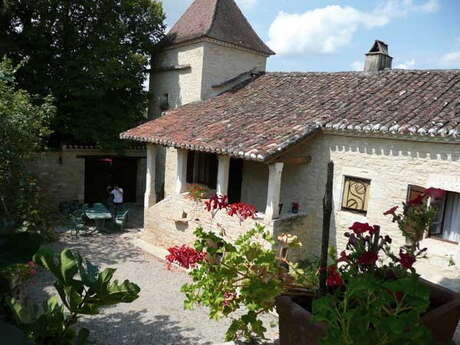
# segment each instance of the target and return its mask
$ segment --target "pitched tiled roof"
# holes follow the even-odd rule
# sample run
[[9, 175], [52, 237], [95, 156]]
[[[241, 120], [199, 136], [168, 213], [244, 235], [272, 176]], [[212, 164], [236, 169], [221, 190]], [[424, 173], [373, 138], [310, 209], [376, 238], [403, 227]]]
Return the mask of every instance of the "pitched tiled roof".
[[427, 136], [443, 138], [448, 141], [460, 141], [460, 70], [426, 71], [385, 70], [377, 73], [351, 72], [325, 73], [266, 73], [240, 87], [203, 102], [189, 104], [168, 112], [163, 116], [121, 134], [122, 138], [196, 150], [227, 154], [252, 160], [265, 161], [318, 130], [374, 134], [387, 136], [402, 135], [425, 140]]
[[169, 44], [175, 44], [204, 37], [208, 37], [214, 39], [239, 46], [268, 55], [273, 55], [274, 53], [258, 36], [233, 0], [195, 0], [179, 20], [168, 33]]

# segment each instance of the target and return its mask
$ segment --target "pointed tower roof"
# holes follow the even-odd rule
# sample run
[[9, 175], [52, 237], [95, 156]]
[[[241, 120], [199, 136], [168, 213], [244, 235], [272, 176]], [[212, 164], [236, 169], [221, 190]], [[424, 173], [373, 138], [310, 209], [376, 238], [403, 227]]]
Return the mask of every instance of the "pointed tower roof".
[[195, 0], [187, 10], [168, 33], [169, 43], [171, 45], [205, 37], [236, 45], [268, 55], [273, 55], [275, 54], [259, 37], [233, 0]]

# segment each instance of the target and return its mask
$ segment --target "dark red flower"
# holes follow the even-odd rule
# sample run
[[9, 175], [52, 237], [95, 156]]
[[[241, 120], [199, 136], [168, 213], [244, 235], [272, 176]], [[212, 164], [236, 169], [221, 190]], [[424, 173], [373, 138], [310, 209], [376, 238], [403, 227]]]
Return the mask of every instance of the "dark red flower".
[[228, 204], [228, 197], [226, 196], [214, 194], [209, 200], [205, 201], [205, 208], [208, 212], [222, 209], [227, 208]]
[[423, 204], [424, 198], [425, 200], [425, 195], [423, 194], [419, 194], [418, 196], [413, 199], [409, 201], [408, 200], [408, 205], [411, 206], [415, 206]]
[[413, 268], [412, 267], [416, 260], [415, 256], [409, 253], [405, 253], [401, 251], [399, 252], [401, 266], [402, 266], [407, 269]]
[[347, 256], [345, 251], [343, 251], [340, 253], [340, 257], [337, 259], [337, 263], [342, 262], [347, 262], [348, 260], [348, 256]]
[[195, 267], [199, 262], [203, 261], [206, 257], [206, 253], [198, 251], [196, 249], [183, 245], [181, 246], [177, 246], [168, 248], [169, 255], [166, 256], [166, 260], [167, 262], [168, 268], [174, 263], [175, 263], [182, 267], [187, 269]]
[[367, 223], [365, 223], [355, 222], [349, 229], [353, 231], [356, 234], [362, 234], [370, 230], [371, 234], [374, 230], [374, 228]]
[[395, 212], [398, 208], [400, 206], [395, 206], [383, 213], [383, 215], [391, 215], [395, 216], [396, 215]]
[[434, 188], [433, 189], [432, 187], [425, 190], [425, 195], [427, 195], [434, 199], [438, 199], [442, 198], [445, 194], [446, 193], [445, 190]]
[[337, 267], [335, 266], [330, 266], [327, 268], [328, 274], [328, 276], [326, 281], [326, 285], [330, 287], [336, 286], [340, 286], [344, 285], [344, 282], [341, 276], [337, 271]]
[[369, 252], [366, 252], [359, 257], [357, 263], [363, 265], [374, 265], [378, 259], [378, 257], [377, 253], [368, 251]]

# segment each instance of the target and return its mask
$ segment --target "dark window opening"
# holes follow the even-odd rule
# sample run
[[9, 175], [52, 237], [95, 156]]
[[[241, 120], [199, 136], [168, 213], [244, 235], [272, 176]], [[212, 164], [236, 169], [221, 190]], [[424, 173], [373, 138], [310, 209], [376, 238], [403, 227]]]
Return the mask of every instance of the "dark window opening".
[[187, 161], [187, 183], [191, 183], [204, 185], [211, 189], [216, 189], [217, 185], [218, 160], [216, 155], [212, 154], [194, 151], [189, 151]]

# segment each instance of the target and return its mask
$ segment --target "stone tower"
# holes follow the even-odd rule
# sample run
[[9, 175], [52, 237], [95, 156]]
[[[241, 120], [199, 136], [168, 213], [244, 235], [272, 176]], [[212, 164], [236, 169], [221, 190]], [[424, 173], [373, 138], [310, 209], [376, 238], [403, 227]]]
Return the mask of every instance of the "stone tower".
[[[267, 58], [274, 53], [258, 36], [233, 0], [195, 0], [169, 32], [160, 51], [152, 58], [149, 91], [149, 118], [153, 119], [160, 116], [165, 111], [193, 102], [202, 101], [221, 93], [250, 77], [253, 73], [265, 71]], [[164, 195], [165, 150], [160, 148], [156, 156], [157, 177], [155, 182], [156, 196], [156, 201], [160, 201]]]
[[169, 32], [160, 53], [153, 57], [150, 79], [150, 104], [149, 117], [154, 118], [160, 115], [163, 111], [193, 102], [205, 100], [222, 92], [256, 72], [265, 71], [267, 57], [274, 54], [258, 36], [233, 0], [195, 0]]

